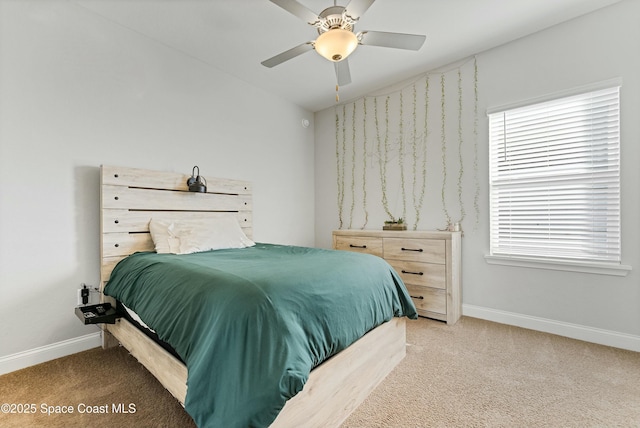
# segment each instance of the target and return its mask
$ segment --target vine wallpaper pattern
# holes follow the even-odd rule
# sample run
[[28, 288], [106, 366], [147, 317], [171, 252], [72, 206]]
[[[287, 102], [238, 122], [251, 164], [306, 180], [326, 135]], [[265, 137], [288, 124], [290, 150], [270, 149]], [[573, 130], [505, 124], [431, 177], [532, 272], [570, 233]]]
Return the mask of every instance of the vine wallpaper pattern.
[[448, 229], [470, 217], [477, 227], [479, 212], [478, 151], [478, 68], [476, 58], [472, 58], [453, 69], [425, 74], [404, 85], [385, 94], [366, 96], [352, 102], [335, 106], [335, 140], [337, 179], [337, 197], [339, 228], [380, 228], [382, 224], [369, 224], [371, 214], [383, 215], [389, 221], [401, 220], [414, 230], [426, 227], [420, 222], [425, 215]]

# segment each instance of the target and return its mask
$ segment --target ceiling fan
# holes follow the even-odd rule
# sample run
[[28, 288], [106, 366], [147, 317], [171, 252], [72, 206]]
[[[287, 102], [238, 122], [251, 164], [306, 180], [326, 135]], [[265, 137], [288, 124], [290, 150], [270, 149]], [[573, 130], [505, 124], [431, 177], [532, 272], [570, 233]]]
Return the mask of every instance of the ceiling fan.
[[410, 34], [373, 31], [354, 32], [354, 27], [357, 22], [375, 0], [352, 0], [345, 6], [338, 6], [334, 0], [334, 5], [327, 8], [318, 14], [314, 13], [296, 0], [270, 0], [270, 1], [317, 28], [319, 35], [316, 40], [303, 43], [262, 62], [264, 66], [271, 68], [313, 49], [334, 64], [338, 85], [343, 86], [351, 82], [349, 66], [347, 57], [360, 45], [378, 46], [411, 50], [420, 50], [427, 36]]

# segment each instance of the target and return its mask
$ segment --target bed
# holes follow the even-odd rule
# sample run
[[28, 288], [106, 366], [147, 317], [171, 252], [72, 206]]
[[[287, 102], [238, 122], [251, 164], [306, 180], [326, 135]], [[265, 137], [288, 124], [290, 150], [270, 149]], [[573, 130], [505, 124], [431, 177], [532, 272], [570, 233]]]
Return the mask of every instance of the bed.
[[[365, 298], [358, 299], [365, 312], [338, 309], [349, 294], [369, 293], [367, 286], [342, 291], [338, 286], [339, 300], [324, 302], [324, 291], [346, 274], [348, 266], [365, 264], [367, 273], [383, 267], [375, 257], [333, 251], [259, 243], [242, 248], [224, 249], [185, 255], [157, 254], [149, 229], [151, 219], [175, 221], [215, 221], [234, 217], [249, 241], [252, 237], [251, 185], [242, 180], [208, 179], [208, 193], [187, 192], [187, 174], [105, 166], [101, 170], [101, 288], [127, 302], [153, 328], [160, 328], [160, 337], [167, 340], [183, 358], [177, 358], [124, 318], [104, 327], [103, 346], [123, 345], [178, 399], [200, 426], [315, 426], [320, 427], [337, 426], [350, 414], [405, 355], [405, 316], [416, 317], [415, 310], [401, 282], [395, 282], [396, 291], [388, 292], [393, 286], [381, 285], [382, 301], [389, 301], [391, 307], [380, 312], [368, 306], [385, 306]], [[211, 270], [223, 272], [224, 282], [249, 292], [239, 297], [220, 286], [213, 297], [204, 297], [196, 286]], [[358, 324], [362, 318], [367, 321], [343, 338], [300, 346], [300, 332], [317, 332], [321, 338], [338, 336], [331, 332], [344, 329], [332, 325], [334, 318], [345, 318], [348, 324]], [[232, 299], [243, 303], [234, 307], [232, 315], [206, 315], [218, 329], [207, 326], [200, 329], [182, 323], [200, 310], [204, 314], [222, 314], [222, 310], [199, 304], [201, 300], [231, 308]], [[184, 265], [197, 265], [188, 289], [163, 304], [162, 296], [172, 287], [183, 287], [177, 280], [188, 277]], [[237, 399], [224, 403], [225, 394], [239, 398], [243, 391], [254, 391], [266, 404], [247, 401], [241, 411], [230, 408]], [[246, 359], [246, 365], [227, 369], [207, 379], [214, 369], [200, 363], [215, 359], [214, 367]], [[323, 285], [297, 286], [300, 277], [320, 277], [323, 271], [333, 273], [333, 279], [323, 277]], [[309, 324], [315, 307], [322, 307], [317, 318], [325, 324], [318, 326]], [[280, 262], [290, 273], [288, 277], [276, 277], [275, 268]], [[242, 348], [228, 340], [240, 335], [250, 348]], [[202, 346], [203, 340], [214, 344], [225, 340], [227, 352], [220, 352], [221, 346]], [[289, 357], [289, 350], [297, 347], [313, 351]], [[229, 412], [207, 413], [207, 403]], [[272, 376], [273, 367], [282, 367], [286, 376]], [[274, 277], [276, 285], [261, 285], [262, 278]], [[273, 323], [285, 328], [286, 334], [267, 327]], [[188, 335], [201, 337], [196, 341], [181, 340]], [[269, 271], [257, 273], [255, 262]], [[170, 303], [189, 310], [171, 310]], [[270, 353], [269, 347], [288, 351]], [[294, 304], [290, 310], [279, 302]], [[231, 381], [236, 378], [242, 379], [237, 386]], [[233, 412], [243, 417], [229, 419]], [[276, 294], [263, 294], [267, 288]], [[251, 346], [253, 338], [261, 343]], [[306, 296], [307, 288], [315, 295]], [[145, 287], [153, 292], [142, 293]], [[195, 324], [203, 324], [202, 317]]]

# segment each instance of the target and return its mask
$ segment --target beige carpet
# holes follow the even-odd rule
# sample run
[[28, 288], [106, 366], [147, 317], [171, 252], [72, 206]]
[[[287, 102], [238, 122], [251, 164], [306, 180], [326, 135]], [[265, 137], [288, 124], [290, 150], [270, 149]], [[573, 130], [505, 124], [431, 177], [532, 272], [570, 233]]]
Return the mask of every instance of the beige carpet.
[[476, 319], [464, 317], [454, 326], [424, 319], [409, 323], [407, 356], [345, 423], [342, 428], [372, 427], [640, 427], [640, 354]]
[[[551, 335], [464, 317], [455, 327], [425, 319], [408, 322], [408, 355], [344, 424], [342, 428], [412, 427], [640, 427], [640, 354], [573, 340]], [[0, 403], [36, 404], [36, 414], [0, 414], [0, 427], [75, 427], [98, 426], [139, 427], [194, 427], [193, 422], [176, 401], [149, 373], [121, 348], [106, 350], [95, 349], [15, 372], [0, 377]], [[41, 412], [43, 406], [73, 406], [74, 414], [48, 414]], [[77, 413], [79, 405], [107, 406], [110, 413]], [[113, 414], [113, 406], [129, 409], [129, 403], [135, 407], [135, 412]]]
[[[182, 407], [158, 381], [123, 348], [118, 347], [105, 350], [98, 348], [69, 356], [0, 376], [0, 403], [12, 403], [18, 406], [36, 404], [36, 413], [8, 414], [0, 412], [0, 427], [22, 428], [111, 427], [196, 427]], [[86, 413], [84, 406], [106, 406], [110, 413]], [[62, 411], [61, 407], [48, 414], [49, 406], [71, 406], [75, 409], [73, 413], [54, 413]], [[113, 404], [117, 407], [127, 409], [128, 413], [113, 413]], [[130, 411], [129, 404], [135, 405], [135, 413]]]

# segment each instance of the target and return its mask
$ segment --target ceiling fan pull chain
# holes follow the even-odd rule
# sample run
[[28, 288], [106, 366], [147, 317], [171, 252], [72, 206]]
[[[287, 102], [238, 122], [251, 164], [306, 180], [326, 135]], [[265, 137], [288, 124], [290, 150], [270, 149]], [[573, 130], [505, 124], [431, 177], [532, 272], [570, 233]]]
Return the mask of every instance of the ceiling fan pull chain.
[[336, 85], [336, 103], [340, 102], [339, 101], [339, 92], [338, 94], [339, 89], [339, 85]]

